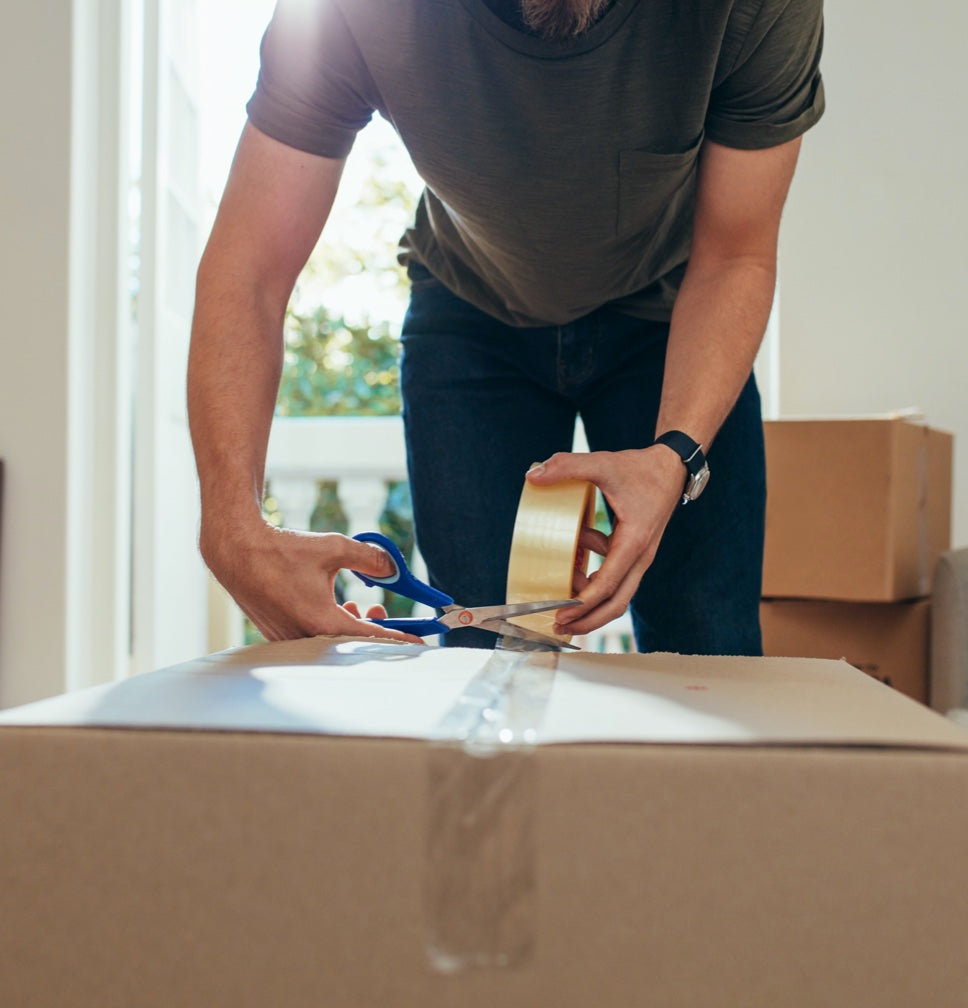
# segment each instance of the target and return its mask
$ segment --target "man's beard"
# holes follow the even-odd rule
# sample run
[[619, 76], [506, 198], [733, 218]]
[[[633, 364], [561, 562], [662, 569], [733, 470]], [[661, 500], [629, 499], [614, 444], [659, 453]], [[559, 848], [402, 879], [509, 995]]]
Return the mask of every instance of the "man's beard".
[[593, 24], [608, 5], [611, 0], [520, 0], [524, 22], [533, 30], [543, 37], [556, 40], [571, 38], [580, 34]]

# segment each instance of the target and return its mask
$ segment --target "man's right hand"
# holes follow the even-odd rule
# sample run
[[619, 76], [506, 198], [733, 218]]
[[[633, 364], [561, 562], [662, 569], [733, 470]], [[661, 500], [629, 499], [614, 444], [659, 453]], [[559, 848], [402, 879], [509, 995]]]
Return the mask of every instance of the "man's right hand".
[[360, 542], [337, 533], [310, 533], [276, 528], [262, 521], [247, 532], [231, 537], [203, 533], [200, 545], [203, 557], [214, 575], [267, 640], [271, 641], [320, 635], [363, 636], [413, 643], [424, 643], [420, 638], [385, 628], [355, 615], [356, 606], [345, 608], [337, 602], [334, 591], [337, 572], [344, 567], [377, 578], [391, 576], [394, 567], [387, 553], [374, 544]]

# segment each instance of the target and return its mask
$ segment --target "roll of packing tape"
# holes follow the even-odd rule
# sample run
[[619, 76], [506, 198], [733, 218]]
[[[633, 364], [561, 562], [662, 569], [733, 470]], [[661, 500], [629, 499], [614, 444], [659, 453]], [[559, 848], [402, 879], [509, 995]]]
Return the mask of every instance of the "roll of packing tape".
[[[595, 509], [595, 486], [583, 481], [565, 481], [545, 487], [535, 486], [526, 481], [520, 500], [513, 535], [509, 563], [506, 599], [508, 603], [573, 598], [573, 574], [576, 567], [587, 573], [588, 554], [585, 550], [580, 559], [578, 541], [582, 527], [593, 525]], [[513, 623], [568, 642], [572, 635], [554, 634], [555, 610], [514, 618]]]

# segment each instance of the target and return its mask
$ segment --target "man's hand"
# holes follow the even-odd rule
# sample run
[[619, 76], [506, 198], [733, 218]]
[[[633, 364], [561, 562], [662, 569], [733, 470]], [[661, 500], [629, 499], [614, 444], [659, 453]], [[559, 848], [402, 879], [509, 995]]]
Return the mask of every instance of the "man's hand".
[[[363, 543], [336, 533], [314, 534], [275, 528], [265, 523], [261, 523], [250, 531], [234, 536], [229, 547], [203, 540], [201, 546], [203, 557], [217, 578], [268, 641], [320, 635], [366, 636], [413, 643], [424, 643], [420, 638], [381, 627], [360, 617], [358, 606], [354, 603], [339, 606], [333, 592], [338, 569], [349, 568], [376, 578], [391, 576], [394, 566], [388, 554], [373, 544]], [[366, 615], [381, 619], [385, 614], [381, 607], [372, 607]]]
[[653, 560], [664, 530], [681, 497], [686, 474], [680, 457], [662, 444], [644, 449], [618, 452], [559, 453], [527, 472], [527, 479], [535, 485], [544, 486], [568, 479], [586, 480], [599, 488], [613, 510], [615, 518], [612, 534], [608, 536], [587, 528], [582, 534], [578, 545], [604, 556], [602, 567], [589, 578], [575, 575], [581, 589], [577, 597], [585, 604], [559, 612], [555, 631], [572, 634], [584, 634], [600, 628], [623, 613], [637, 589], [642, 576]]

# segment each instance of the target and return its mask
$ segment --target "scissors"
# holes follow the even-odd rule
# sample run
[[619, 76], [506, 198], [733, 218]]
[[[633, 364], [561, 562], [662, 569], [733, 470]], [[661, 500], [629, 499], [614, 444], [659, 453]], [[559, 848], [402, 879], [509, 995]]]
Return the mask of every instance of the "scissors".
[[506, 618], [573, 606], [582, 604], [576, 599], [528, 602], [478, 607], [464, 607], [456, 604], [450, 596], [417, 579], [409, 570], [401, 552], [391, 540], [379, 532], [372, 531], [357, 534], [353, 538], [359, 541], [374, 543], [388, 553], [396, 567], [394, 574], [385, 578], [373, 578], [356, 571], [351, 572], [368, 586], [380, 586], [418, 602], [443, 610], [442, 614], [435, 618], [390, 618], [370, 621], [388, 628], [422, 636], [441, 634], [458, 627], [476, 627], [496, 633], [546, 645], [557, 650], [564, 648], [578, 650], [574, 645], [508, 622]]

